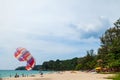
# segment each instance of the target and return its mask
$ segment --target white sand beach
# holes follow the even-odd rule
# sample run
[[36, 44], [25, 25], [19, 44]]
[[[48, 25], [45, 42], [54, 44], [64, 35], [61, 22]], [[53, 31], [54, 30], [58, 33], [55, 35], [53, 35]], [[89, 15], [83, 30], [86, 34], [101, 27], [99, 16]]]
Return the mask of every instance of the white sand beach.
[[26, 77], [12, 78], [5, 78], [1, 80], [112, 80], [110, 79], [106, 79], [106, 77], [113, 76], [113, 74], [100, 74], [91, 72], [87, 72], [73, 71], [75, 72], [70, 71], [67, 71], [58, 73], [57, 72], [49, 74], [44, 74], [41, 78], [41, 75], [36, 75], [33, 77]]

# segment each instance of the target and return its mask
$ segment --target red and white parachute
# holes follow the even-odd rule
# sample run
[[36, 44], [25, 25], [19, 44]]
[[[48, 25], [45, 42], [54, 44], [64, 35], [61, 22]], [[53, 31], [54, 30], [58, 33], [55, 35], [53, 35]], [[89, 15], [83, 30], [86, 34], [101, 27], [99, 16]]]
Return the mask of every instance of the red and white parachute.
[[28, 50], [27, 50], [24, 48], [17, 48], [15, 54], [14, 53], [15, 58], [16, 58], [20, 61], [26, 61], [27, 62], [26, 69], [27, 70], [31, 70], [35, 65], [35, 60]]

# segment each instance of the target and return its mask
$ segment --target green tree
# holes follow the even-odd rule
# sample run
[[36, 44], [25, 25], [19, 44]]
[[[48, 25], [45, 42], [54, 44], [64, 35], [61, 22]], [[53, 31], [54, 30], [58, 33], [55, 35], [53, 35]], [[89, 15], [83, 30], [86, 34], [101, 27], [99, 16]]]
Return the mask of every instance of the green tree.
[[83, 57], [78, 59], [78, 65], [76, 67], [77, 71], [78, 69], [85, 70], [90, 70], [94, 68], [95, 68], [96, 62], [95, 63], [96, 57], [95, 53], [94, 55], [94, 50], [90, 49], [92, 50], [89, 50], [87, 51], [87, 55]]
[[120, 66], [120, 62], [118, 61], [120, 61], [119, 56], [120, 58], [120, 19], [119, 19], [114, 23], [114, 27], [110, 28], [111, 29], [106, 30], [105, 35], [104, 33], [100, 39], [101, 41], [101, 46], [98, 51], [98, 59], [102, 59], [103, 61], [103, 66], [108, 66], [108, 65], [112, 67], [116, 67]]

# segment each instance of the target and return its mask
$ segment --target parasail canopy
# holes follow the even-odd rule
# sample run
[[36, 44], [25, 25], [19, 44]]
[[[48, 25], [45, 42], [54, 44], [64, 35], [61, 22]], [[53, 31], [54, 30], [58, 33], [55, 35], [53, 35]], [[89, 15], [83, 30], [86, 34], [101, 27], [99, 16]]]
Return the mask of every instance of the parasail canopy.
[[26, 61], [27, 63], [26, 68], [25, 66], [26, 70], [31, 70], [35, 65], [35, 60], [28, 50], [24, 48], [17, 48], [15, 54], [14, 53], [15, 58], [16, 58], [20, 61]]

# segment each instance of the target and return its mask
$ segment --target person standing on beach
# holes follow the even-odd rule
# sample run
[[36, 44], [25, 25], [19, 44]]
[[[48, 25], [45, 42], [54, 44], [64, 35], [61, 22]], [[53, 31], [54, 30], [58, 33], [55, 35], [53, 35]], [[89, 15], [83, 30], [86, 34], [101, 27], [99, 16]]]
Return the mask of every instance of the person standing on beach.
[[42, 72], [40, 73], [41, 77], [43, 77], [43, 73]]

